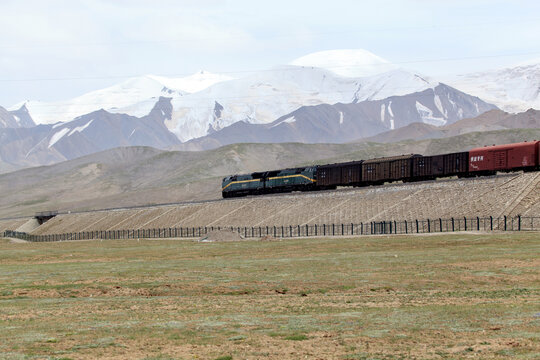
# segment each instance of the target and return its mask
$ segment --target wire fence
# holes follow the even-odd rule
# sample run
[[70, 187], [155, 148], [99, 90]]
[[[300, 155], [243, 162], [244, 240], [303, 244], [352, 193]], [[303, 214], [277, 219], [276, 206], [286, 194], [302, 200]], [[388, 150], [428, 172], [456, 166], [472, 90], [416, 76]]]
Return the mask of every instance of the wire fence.
[[520, 216], [510, 217], [468, 217], [394, 221], [378, 221], [342, 224], [325, 224], [276, 226], [238, 227], [186, 227], [164, 228], [121, 230], [106, 230], [37, 235], [9, 230], [4, 231], [3, 236], [17, 238], [33, 242], [45, 242], [100, 239], [104, 240], [154, 238], [204, 238], [209, 232], [225, 230], [236, 232], [245, 238], [259, 238], [267, 236], [278, 238], [325, 236], [358, 236], [365, 235], [398, 234], [439, 233], [462, 231], [531, 231], [540, 230], [540, 217], [524, 217]]

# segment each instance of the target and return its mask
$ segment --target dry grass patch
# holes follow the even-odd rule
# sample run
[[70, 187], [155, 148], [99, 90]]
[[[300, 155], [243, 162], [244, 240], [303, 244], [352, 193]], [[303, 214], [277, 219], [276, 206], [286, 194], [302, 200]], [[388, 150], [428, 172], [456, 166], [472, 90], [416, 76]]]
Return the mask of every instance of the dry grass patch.
[[508, 234], [447, 234], [435, 236], [382, 236], [358, 238], [308, 239], [198, 243], [191, 241], [93, 241], [33, 244], [15, 244], [0, 240], [0, 357], [9, 359], [44, 358], [222, 359], [364, 359], [443, 358], [531, 359], [539, 356], [540, 295], [539, 272], [540, 235], [536, 233]]

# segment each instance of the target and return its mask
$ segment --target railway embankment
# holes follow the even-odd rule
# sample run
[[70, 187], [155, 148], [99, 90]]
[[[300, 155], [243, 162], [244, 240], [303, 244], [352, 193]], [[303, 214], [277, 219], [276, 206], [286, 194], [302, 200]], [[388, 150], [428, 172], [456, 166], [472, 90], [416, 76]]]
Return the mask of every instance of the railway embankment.
[[[459, 217], [540, 216], [540, 173], [513, 173], [489, 177], [462, 179], [448, 179], [416, 183], [400, 183], [364, 188], [345, 188], [332, 191], [286, 194], [240, 198], [209, 202], [189, 203], [141, 208], [118, 209], [77, 213], [60, 214], [29, 232], [34, 235], [40, 235], [98, 231], [127, 230], [185, 227], [254, 227], [298, 225], [367, 223], [373, 221], [429, 219]], [[28, 226], [28, 217], [8, 220], [0, 220], [0, 232], [9, 229], [22, 231], [23, 224]]]

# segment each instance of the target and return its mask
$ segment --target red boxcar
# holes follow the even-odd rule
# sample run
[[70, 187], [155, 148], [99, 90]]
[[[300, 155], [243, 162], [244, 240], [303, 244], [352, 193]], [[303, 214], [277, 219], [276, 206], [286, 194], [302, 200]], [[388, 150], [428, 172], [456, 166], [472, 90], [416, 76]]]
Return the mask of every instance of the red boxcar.
[[494, 173], [498, 171], [506, 171], [523, 169], [524, 170], [530, 170], [539, 166], [539, 151], [540, 141], [525, 142], [494, 146], [487, 146], [479, 148], [474, 148], [469, 151], [469, 173]]

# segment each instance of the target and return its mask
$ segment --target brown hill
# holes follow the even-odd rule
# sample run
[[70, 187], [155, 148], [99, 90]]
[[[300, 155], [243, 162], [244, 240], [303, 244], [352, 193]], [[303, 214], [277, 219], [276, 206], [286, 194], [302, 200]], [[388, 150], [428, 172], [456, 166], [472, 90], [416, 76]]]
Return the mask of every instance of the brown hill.
[[0, 218], [27, 215], [33, 215], [36, 211], [59, 210], [82, 210], [221, 198], [221, 180], [224, 175], [313, 164], [320, 164], [410, 153], [433, 154], [467, 150], [473, 147], [489, 144], [511, 143], [525, 140], [540, 139], [540, 129], [510, 130], [463, 134], [456, 137], [415, 141], [405, 141], [389, 144], [367, 142], [355, 144], [239, 144], [226, 146], [215, 150], [199, 152], [168, 152], [145, 147], [118, 148], [50, 166], [27, 169], [0, 175]]
[[449, 125], [438, 127], [422, 123], [413, 123], [404, 127], [382, 133], [372, 137], [362, 139], [355, 142], [377, 142], [388, 143], [407, 140], [417, 140], [443, 138], [455, 136], [468, 133], [512, 129], [540, 129], [540, 111], [529, 108], [526, 112], [515, 114], [508, 113], [500, 110], [492, 110], [484, 113], [477, 117], [464, 119]]

